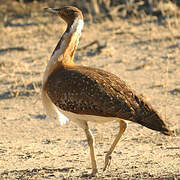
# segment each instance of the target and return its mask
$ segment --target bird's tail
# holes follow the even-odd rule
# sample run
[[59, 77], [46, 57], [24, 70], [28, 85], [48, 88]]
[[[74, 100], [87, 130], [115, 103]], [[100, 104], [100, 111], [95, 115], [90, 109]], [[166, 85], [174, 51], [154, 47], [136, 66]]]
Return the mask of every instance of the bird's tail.
[[175, 133], [169, 129], [161, 117], [155, 109], [147, 102], [141, 97], [137, 97], [136, 95], [135, 99], [137, 104], [138, 104], [138, 108], [136, 108], [136, 112], [135, 114], [134, 121], [144, 126], [153, 130], [159, 131], [164, 134], [167, 135], [172, 135]]

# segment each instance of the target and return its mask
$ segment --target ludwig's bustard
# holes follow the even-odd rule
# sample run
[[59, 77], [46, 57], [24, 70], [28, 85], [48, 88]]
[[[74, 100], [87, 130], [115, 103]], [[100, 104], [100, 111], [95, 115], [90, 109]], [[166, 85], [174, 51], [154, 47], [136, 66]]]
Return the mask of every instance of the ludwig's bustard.
[[99, 123], [115, 120], [119, 122], [120, 126], [120, 129], [118, 134], [105, 157], [105, 162], [104, 171], [110, 163], [111, 155], [115, 147], [126, 128], [126, 124], [124, 120], [127, 120], [135, 122], [154, 130], [159, 131], [167, 135], [173, 134], [167, 127], [160, 116], [142, 97], [135, 94], [134, 91], [129, 88], [123, 80], [113, 74], [99, 69], [81, 66], [74, 64], [74, 54], [76, 50], [83, 25], [83, 17], [80, 10], [71, 6], [67, 6], [62, 8], [47, 8], [45, 9], [57, 13], [67, 24], [67, 28], [56, 47], [49, 61], [45, 71], [43, 79], [42, 98], [43, 104], [48, 115], [60, 119], [61, 124], [66, 123], [67, 119], [65, 117], [77, 123], [85, 131], [90, 149], [91, 160], [92, 164], [92, 175], [97, 174], [97, 168], [94, 150], [94, 143], [93, 136], [88, 126], [87, 121], [93, 121]]

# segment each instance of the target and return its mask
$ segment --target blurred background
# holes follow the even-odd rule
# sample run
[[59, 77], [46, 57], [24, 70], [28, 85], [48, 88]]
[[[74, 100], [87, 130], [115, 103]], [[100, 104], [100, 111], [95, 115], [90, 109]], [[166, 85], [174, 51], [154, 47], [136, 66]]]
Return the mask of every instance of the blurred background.
[[107, 18], [113, 21], [116, 17], [123, 18], [142, 18], [146, 16], [153, 16], [157, 18], [160, 22], [168, 17], [171, 18], [174, 16], [179, 16], [180, 12], [178, 7], [180, 7], [180, 0], [122, 0], [85, 0], [87, 1], [79, 0], [23, 0], [0, 0], [0, 21], [1, 25], [7, 26], [14, 22], [12, 21], [17, 18], [24, 18], [33, 17], [40, 13], [43, 14], [42, 10], [41, 12], [42, 7], [61, 7], [65, 5], [72, 5], [80, 8], [83, 12], [87, 21], [96, 22], [103, 21], [103, 19]]

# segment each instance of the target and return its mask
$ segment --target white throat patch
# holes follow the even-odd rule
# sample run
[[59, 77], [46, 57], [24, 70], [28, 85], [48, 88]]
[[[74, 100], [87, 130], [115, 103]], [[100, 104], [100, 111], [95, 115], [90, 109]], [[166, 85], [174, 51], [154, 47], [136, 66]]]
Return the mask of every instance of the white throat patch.
[[81, 33], [82, 29], [83, 29], [84, 23], [83, 19], [80, 19], [79, 18], [75, 19], [75, 20], [71, 26], [70, 29], [70, 33], [72, 33], [76, 32]]

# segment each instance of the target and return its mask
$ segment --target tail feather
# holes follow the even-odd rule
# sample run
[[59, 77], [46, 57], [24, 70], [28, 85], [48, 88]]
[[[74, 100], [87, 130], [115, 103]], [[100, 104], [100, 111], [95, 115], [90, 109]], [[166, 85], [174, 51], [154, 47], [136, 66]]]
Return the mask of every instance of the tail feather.
[[167, 135], [172, 135], [174, 134], [167, 126], [161, 117], [155, 109], [147, 102], [141, 97], [139, 97], [135, 96], [136, 103], [138, 104], [138, 109], [136, 105], [136, 107], [135, 111], [136, 111], [134, 119], [134, 121], [144, 126], [153, 130], [159, 131], [164, 134]]

